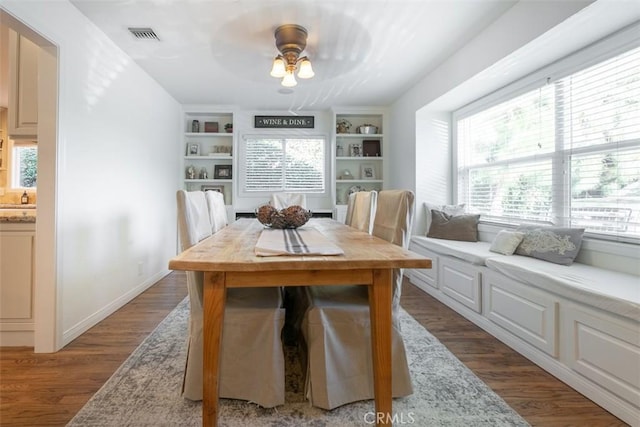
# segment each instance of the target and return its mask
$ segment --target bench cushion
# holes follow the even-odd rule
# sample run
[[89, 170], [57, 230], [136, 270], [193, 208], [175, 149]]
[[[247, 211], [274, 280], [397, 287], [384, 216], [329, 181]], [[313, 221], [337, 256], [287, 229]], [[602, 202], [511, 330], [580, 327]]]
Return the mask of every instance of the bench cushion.
[[485, 260], [490, 257], [502, 256], [488, 250], [492, 244], [485, 242], [472, 242], [448, 240], [442, 239], [419, 236], [412, 236], [412, 244], [419, 246], [436, 253], [454, 257], [465, 261], [475, 265], [485, 265]]
[[635, 320], [640, 322], [640, 277], [603, 269], [583, 264], [575, 263], [570, 266], [560, 265], [528, 257], [515, 255], [513, 256], [500, 256], [487, 258], [485, 263], [488, 268], [520, 282], [540, 288], [570, 299]]

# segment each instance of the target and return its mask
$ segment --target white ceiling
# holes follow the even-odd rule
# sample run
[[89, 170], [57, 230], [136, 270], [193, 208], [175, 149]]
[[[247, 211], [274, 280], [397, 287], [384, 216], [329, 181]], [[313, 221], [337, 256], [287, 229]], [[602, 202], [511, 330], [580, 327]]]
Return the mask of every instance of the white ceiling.
[[[181, 104], [231, 104], [253, 109], [318, 110], [340, 105], [361, 106], [389, 105], [512, 6], [516, 1], [496, 0], [326, 0], [86, 0], [70, 0], [74, 5], [126, 52]], [[316, 76], [309, 80], [298, 80], [298, 85], [291, 90], [283, 88], [278, 80], [269, 76], [272, 59], [277, 53], [273, 34], [276, 27], [287, 22], [304, 26], [309, 32], [306, 54], [311, 58]], [[134, 39], [127, 27], [152, 27], [161, 42]]]

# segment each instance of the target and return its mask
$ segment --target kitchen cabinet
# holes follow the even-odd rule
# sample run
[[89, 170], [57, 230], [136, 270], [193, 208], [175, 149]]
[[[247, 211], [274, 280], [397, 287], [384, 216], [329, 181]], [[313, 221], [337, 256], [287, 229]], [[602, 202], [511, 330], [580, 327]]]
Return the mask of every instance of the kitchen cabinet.
[[0, 228], [0, 346], [33, 346], [34, 316], [34, 273], [35, 223], [27, 223], [23, 224], [2, 224]]
[[8, 135], [14, 138], [36, 138], [38, 121], [38, 56], [40, 48], [27, 38], [9, 29], [9, 83]]

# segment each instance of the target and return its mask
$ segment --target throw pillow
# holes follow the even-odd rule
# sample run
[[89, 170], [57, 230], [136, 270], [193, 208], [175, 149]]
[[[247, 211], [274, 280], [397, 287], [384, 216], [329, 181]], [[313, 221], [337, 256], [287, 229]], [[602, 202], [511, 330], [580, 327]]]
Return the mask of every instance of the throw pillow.
[[512, 255], [516, 249], [522, 241], [526, 233], [514, 231], [501, 230], [495, 237], [489, 250], [493, 252], [500, 253], [506, 255]]
[[426, 202], [424, 203], [426, 218], [426, 229], [428, 233], [431, 225], [432, 217], [431, 210], [433, 209], [438, 210], [445, 213], [449, 215], [459, 215], [465, 213], [465, 204], [451, 205], [437, 205]]
[[524, 232], [525, 236], [516, 250], [516, 254], [533, 257], [554, 263], [564, 265], [568, 265], [572, 264], [580, 249], [584, 232], [584, 228], [541, 227], [543, 226], [520, 226], [516, 231]]
[[450, 215], [444, 212], [433, 209], [431, 211], [432, 220], [427, 235], [429, 237], [451, 240], [466, 241], [477, 242], [477, 230], [480, 215]]

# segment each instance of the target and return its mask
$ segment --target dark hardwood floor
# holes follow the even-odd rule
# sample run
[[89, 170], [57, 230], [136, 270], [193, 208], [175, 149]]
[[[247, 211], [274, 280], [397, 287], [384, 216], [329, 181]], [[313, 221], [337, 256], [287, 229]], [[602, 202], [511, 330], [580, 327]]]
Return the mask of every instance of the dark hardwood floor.
[[[137, 346], [186, 295], [186, 279], [184, 273], [174, 272], [160, 281], [121, 309], [55, 354], [34, 354], [30, 348], [0, 348], [0, 426], [64, 426], [112, 374]], [[419, 289], [406, 281], [402, 298], [402, 306], [434, 335], [533, 426], [622, 426], [627, 425], [529, 361]]]

